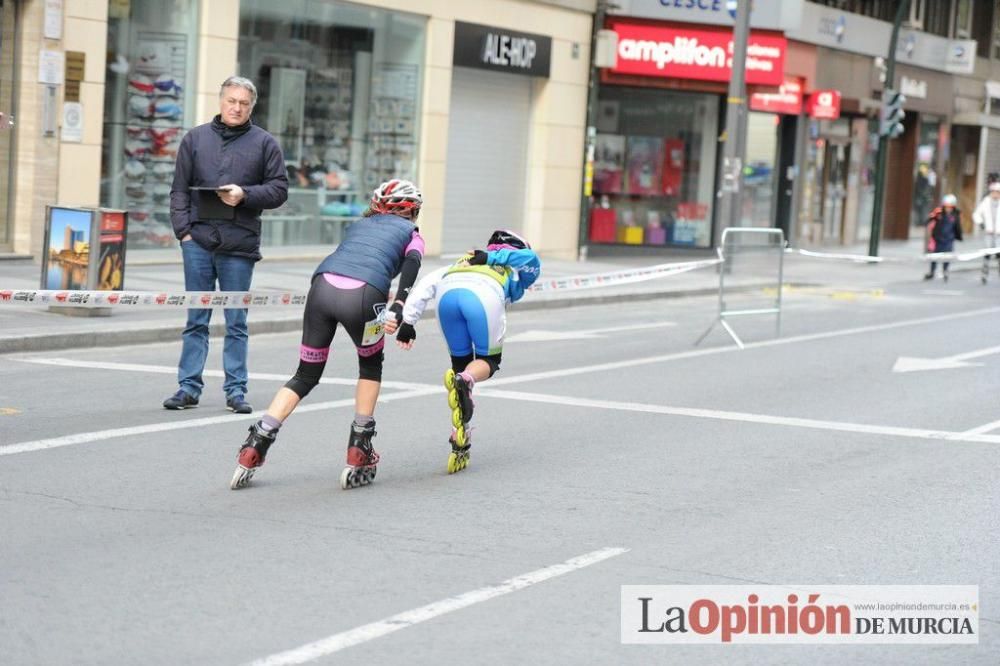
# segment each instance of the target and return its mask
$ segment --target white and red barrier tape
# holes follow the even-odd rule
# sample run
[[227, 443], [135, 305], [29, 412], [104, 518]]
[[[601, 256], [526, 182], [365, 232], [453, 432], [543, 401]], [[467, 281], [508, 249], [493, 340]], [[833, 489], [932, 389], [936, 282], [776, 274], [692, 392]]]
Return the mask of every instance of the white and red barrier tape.
[[882, 257], [873, 257], [868, 255], [819, 252], [801, 249], [789, 248], [787, 252], [813, 258], [846, 261], [858, 263], [911, 263], [916, 262], [925, 263], [930, 261], [947, 262], [955, 262], [970, 261], [1000, 254], [1000, 247], [991, 247], [965, 253], [948, 252], [930, 253], [909, 257], [898, 256]]
[[581, 290], [641, 282], [661, 277], [671, 276], [717, 265], [721, 263], [722, 259], [708, 259], [696, 261], [667, 263], [640, 268], [541, 280], [535, 283], [528, 291], [539, 292], [573, 290]]
[[[59, 305], [95, 307], [141, 308], [148, 307], [216, 308], [301, 307], [306, 302], [306, 294], [299, 292], [186, 292], [54, 290], [0, 290], [0, 305]], [[530, 288], [530, 292], [573, 291], [629, 284], [676, 275], [720, 264], [724, 260], [717, 258], [684, 262], [667, 263], [638, 268], [541, 280]], [[1000, 248], [994, 247], [966, 253], [934, 253], [911, 257], [874, 257], [859, 254], [829, 253], [790, 248], [787, 252], [812, 258], [865, 263], [903, 263], [935, 261], [969, 261], [1000, 254]]]
[[[54, 290], [34, 290], [0, 290], [0, 305], [110, 307], [131, 309], [149, 307], [212, 308], [302, 307], [306, 300], [306, 292], [188, 292]], [[572, 291], [628, 284], [674, 275], [719, 264], [720, 258], [698, 261], [669, 263], [640, 268], [541, 280], [529, 289], [533, 292]]]
[[244, 308], [266, 306], [303, 306], [306, 299], [306, 294], [289, 292], [182, 292], [121, 291], [51, 290], [0, 290], [0, 305], [37, 305], [138, 308], [145, 307], [220, 308]]

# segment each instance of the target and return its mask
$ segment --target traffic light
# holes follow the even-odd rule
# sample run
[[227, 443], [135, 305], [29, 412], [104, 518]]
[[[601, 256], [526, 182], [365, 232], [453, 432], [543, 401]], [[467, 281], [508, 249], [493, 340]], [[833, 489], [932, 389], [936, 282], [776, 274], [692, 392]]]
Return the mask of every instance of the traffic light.
[[879, 135], [891, 138], [896, 138], [902, 134], [905, 130], [903, 123], [905, 116], [905, 112], [902, 107], [907, 98], [901, 93], [891, 89], [886, 89], [883, 94], [883, 103], [881, 109]]

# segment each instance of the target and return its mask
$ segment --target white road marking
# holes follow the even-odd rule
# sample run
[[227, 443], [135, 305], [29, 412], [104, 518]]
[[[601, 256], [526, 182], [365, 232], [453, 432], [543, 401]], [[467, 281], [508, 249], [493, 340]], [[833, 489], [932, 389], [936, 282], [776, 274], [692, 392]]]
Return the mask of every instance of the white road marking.
[[677, 326], [673, 321], [632, 325], [579, 330], [529, 330], [511, 336], [505, 339], [504, 343], [519, 342], [542, 342], [604, 338], [604, 334], [670, 327]]
[[706, 419], [755, 423], [831, 431], [860, 433], [922, 439], [960, 441], [983, 443], [1000, 443], [1000, 435], [990, 435], [890, 426], [885, 426], [748, 413], [709, 409], [677, 407], [622, 402], [483, 388], [476, 393], [480, 397], [492, 397], [504, 399], [600, 409], [640, 412]]
[[970, 436], [986, 434], [1000, 427], [1000, 419], [968, 430], [962, 433], [963, 436]]
[[[722, 353], [735, 353], [740, 351], [735, 345], [721, 346], [687, 351], [570, 368], [532, 373], [489, 380], [491, 386], [497, 386], [584, 374], [698, 357]], [[976, 310], [853, 328], [746, 343], [745, 350], [763, 348], [875, 332], [997, 313], [1000, 312], [1000, 306]]]
[[446, 614], [511, 593], [592, 565], [628, 552], [627, 548], [604, 548], [568, 560], [562, 563], [550, 566], [511, 578], [496, 585], [476, 589], [407, 611], [324, 638], [297, 648], [255, 660], [250, 666], [283, 666], [295, 664], [303, 664], [427, 621]]
[[[143, 364], [89, 361], [65, 358], [25, 357], [14, 357], [10, 360], [28, 363], [53, 366], [137, 372], [176, 375], [177, 371], [176, 366], [166, 366]], [[287, 382], [292, 375], [268, 373], [250, 373], [248, 377], [250, 380]], [[385, 381], [381, 384], [385, 388], [411, 390], [427, 387], [429, 385], [404, 382]], [[325, 377], [320, 379], [321, 384], [341, 385], [355, 387], [357, 379]], [[203, 376], [221, 378], [225, 376], [224, 371], [214, 370], [204, 370]]]
[[916, 371], [948, 369], [977, 366], [982, 365], [977, 363], [967, 363], [968, 360], [1000, 353], [1000, 346], [994, 346], [988, 348], [937, 358], [899, 357], [891, 370], [896, 373], [903, 373]]
[[[248, 414], [241, 415], [231, 414], [194, 419], [176, 420], [144, 425], [81, 433], [8, 445], [0, 445], [0, 456], [3, 456], [63, 447], [92, 442], [139, 435], [238, 422], [243, 420], [262, 417], [266, 411], [261, 410]], [[303, 405], [297, 408], [295, 413], [302, 413], [354, 406], [354, 398]], [[429, 387], [380, 396], [378, 401], [383, 402], [443, 392], [443, 387]]]
[[[865, 425], [783, 417], [774, 417], [707, 410], [646, 406], [660, 413], [730, 420], [737, 420], [815, 428], [825, 423], [824, 429], [936, 439], [998, 443], [1000, 437], [977, 433], [963, 433]], [[0, 456], [60, 447], [133, 435], [218, 424], [239, 420], [239, 416], [224, 416], [162, 423], [86, 433], [0, 446]], [[738, 351], [734, 346], [723, 346], [649, 357], [548, 371], [490, 380], [489, 386], [479, 390], [479, 396], [495, 393], [493, 387], [514, 383], [569, 376], [714, 354]], [[1000, 312], [1000, 306], [977, 310], [869, 326], [748, 343], [746, 349], [761, 348], [866, 333], [995, 313]], [[395, 385], [417, 388], [379, 397], [381, 402], [434, 394], [444, 390], [439, 387], [425, 384], [391, 383]], [[299, 406], [297, 412], [315, 411], [353, 405], [353, 399]], [[585, 399], [563, 398], [541, 394], [520, 394], [538, 396], [544, 402], [575, 400], [582, 406]], [[163, 368], [168, 366], [146, 366], [131, 364], [114, 364], [117, 369], [138, 369]], [[604, 403], [624, 406], [614, 408], [630, 408], [636, 406], [629, 403]], [[17, 360], [34, 362], [41, 359], [18, 358]], [[264, 412], [256, 412], [245, 417], [259, 417]], [[515, 392], [502, 392], [508, 395], [499, 397], [508, 397]], [[725, 414], [741, 416], [731, 419]], [[382, 385], [390, 388], [390, 381]]]
[[922, 292], [927, 295], [948, 296], [962, 296], [965, 292], [961, 290], [935, 289], [926, 289]]

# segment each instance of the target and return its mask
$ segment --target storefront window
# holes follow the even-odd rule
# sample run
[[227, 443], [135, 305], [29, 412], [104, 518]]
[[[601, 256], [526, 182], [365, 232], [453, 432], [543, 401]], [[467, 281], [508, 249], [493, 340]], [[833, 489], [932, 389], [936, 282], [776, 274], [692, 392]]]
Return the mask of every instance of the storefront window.
[[994, 11], [993, 28], [993, 46], [992, 53], [994, 59], [1000, 59], [1000, 11]]
[[165, 247], [175, 243], [169, 215], [169, 198], [177, 149], [184, 132], [192, 126], [194, 96], [188, 93], [195, 76], [197, 21], [195, 0], [132, 0], [126, 3], [110, 2], [108, 13], [108, 69], [106, 74], [101, 195], [101, 205], [129, 210], [128, 244], [130, 248]]
[[924, 226], [931, 211], [936, 204], [938, 196], [938, 175], [936, 171], [938, 142], [940, 133], [940, 123], [937, 119], [924, 115], [921, 119], [914, 179], [914, 186], [913, 205], [911, 209], [911, 226], [918, 227]]
[[874, 202], [875, 178], [876, 171], [879, 123], [878, 119], [860, 119], [854, 122], [862, 122], [866, 124], [867, 140], [865, 144], [864, 156], [859, 177], [860, 190], [858, 219], [856, 241], [868, 241], [871, 236], [871, 226]]
[[707, 247], [711, 246], [719, 104], [717, 95], [610, 86], [602, 86], [599, 99], [593, 192], [595, 199], [590, 222], [590, 242], [661, 246], [666, 245]]
[[280, 209], [265, 214], [262, 233], [264, 245], [338, 243], [343, 226], [363, 212], [370, 192], [382, 181], [392, 178], [415, 179], [420, 95], [426, 21], [422, 17], [327, 0], [242, 0], [240, 9], [239, 73], [255, 82], [261, 94], [252, 120], [276, 136], [284, 152], [290, 183], [289, 201]]
[[803, 203], [801, 237], [808, 242], [817, 243], [825, 241], [843, 241], [851, 147], [850, 121], [845, 118], [832, 121], [824, 120], [811, 120], [809, 128], [810, 140], [807, 146], [805, 176], [803, 191]]
[[743, 175], [743, 187], [741, 213], [741, 226], [768, 227], [774, 226], [775, 177], [778, 143], [778, 125], [780, 117], [772, 113], [750, 112], [748, 116], [746, 160]]

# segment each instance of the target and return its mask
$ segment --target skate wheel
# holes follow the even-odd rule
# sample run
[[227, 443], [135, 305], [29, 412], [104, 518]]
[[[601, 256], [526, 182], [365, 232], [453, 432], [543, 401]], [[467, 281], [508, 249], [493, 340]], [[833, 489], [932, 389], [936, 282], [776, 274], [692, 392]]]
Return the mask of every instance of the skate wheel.
[[340, 484], [342, 489], [345, 490], [349, 489], [351, 486], [351, 468], [344, 468], [340, 476]]
[[448, 403], [450, 408], [454, 410], [459, 408], [458, 396], [456, 391], [452, 390], [448, 394]]
[[453, 427], [457, 429], [463, 425], [462, 421], [462, 417], [461, 410], [456, 408], [452, 412], [452, 423]]
[[235, 490], [246, 487], [249, 483], [253, 475], [254, 471], [253, 469], [248, 469], [241, 466], [238, 466], [231, 480], [230, 486], [231, 490]]
[[447, 470], [449, 474], [453, 474], [466, 468], [469, 463], [469, 457], [468, 452], [459, 452], [453, 451], [449, 456]]
[[461, 447], [465, 446], [466, 440], [466, 432], [465, 428], [463, 424], [459, 423], [456, 427], [455, 438], [456, 444]]
[[454, 387], [454, 383], [455, 373], [453, 369], [449, 369], [445, 374], [444, 379], [444, 385], [448, 391], [453, 391]]

